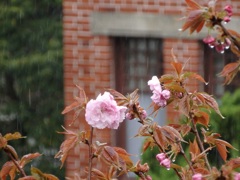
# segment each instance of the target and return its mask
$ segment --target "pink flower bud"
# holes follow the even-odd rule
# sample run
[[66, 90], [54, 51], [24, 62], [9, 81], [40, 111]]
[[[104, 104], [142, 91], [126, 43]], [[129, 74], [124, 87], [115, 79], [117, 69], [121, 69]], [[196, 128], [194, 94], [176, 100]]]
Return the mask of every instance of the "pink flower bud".
[[133, 114], [128, 112], [127, 114], [126, 112], [126, 117], [125, 115], [126, 120], [133, 120], [134, 119], [134, 115]]
[[146, 119], [147, 115], [147, 112], [144, 110], [142, 110], [141, 114], [140, 114], [142, 119]]
[[226, 47], [222, 44], [219, 44], [215, 46], [216, 51], [220, 53], [224, 53], [224, 48]]
[[212, 36], [209, 35], [203, 39], [203, 42], [207, 44], [213, 44], [215, 42], [215, 38]]
[[240, 180], [240, 173], [236, 173], [234, 176], [234, 180]]
[[161, 153], [156, 155], [156, 159], [160, 162], [164, 160], [165, 158], [166, 160], [166, 154], [165, 153]]
[[164, 160], [160, 162], [160, 166], [161, 165], [167, 168], [168, 170], [170, 167], [171, 163], [170, 159], [167, 158], [165, 159]]
[[224, 8], [224, 10], [228, 13], [232, 13], [232, 6], [230, 5], [226, 5]]
[[231, 18], [229, 16], [225, 16], [223, 19], [223, 21], [227, 23], [230, 22]]
[[192, 180], [202, 180], [202, 174], [198, 173], [196, 175], [195, 173], [192, 177]]

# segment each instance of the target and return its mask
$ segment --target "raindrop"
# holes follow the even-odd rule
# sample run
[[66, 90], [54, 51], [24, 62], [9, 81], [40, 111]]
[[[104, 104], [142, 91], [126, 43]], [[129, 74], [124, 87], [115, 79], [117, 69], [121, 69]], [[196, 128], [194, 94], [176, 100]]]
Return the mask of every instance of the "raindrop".
[[172, 158], [172, 162], [175, 162], [177, 160], [173, 159]]
[[221, 54], [225, 53], [224, 52], [224, 50], [220, 51]]
[[171, 168], [167, 168], [168, 172], [170, 169]]
[[225, 46], [225, 49], [229, 49], [230, 46]]
[[177, 30], [181, 32], [183, 30], [181, 28]]
[[214, 48], [214, 45], [210, 44], [209, 45], [210, 48]]

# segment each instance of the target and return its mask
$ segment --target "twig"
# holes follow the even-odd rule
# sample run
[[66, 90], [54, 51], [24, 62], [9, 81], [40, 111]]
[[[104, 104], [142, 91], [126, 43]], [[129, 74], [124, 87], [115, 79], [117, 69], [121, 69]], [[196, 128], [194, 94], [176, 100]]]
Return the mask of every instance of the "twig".
[[[200, 148], [201, 152], [205, 152], [205, 150], [200, 137], [196, 127], [196, 125], [193, 121], [192, 119], [192, 125], [194, 126], [192, 126], [194, 134], [195, 134], [197, 141], [198, 145]], [[211, 167], [208, 160], [207, 155], [206, 153], [204, 156], [204, 158], [205, 162], [209, 171], [211, 172]]]
[[92, 147], [93, 133], [94, 128], [92, 126], [91, 129], [90, 138], [88, 144], [89, 142], [88, 146], [89, 144], [89, 164], [88, 162], [89, 167], [88, 180], [91, 180], [91, 176], [92, 166], [92, 156], [93, 158], [92, 151]]
[[7, 154], [11, 160], [15, 165], [19, 171], [22, 175], [24, 177], [26, 177], [26, 175], [24, 171], [19, 165], [19, 164], [14, 157], [10, 151], [6, 148], [4, 148], [4, 150]]
[[186, 156], [183, 149], [181, 144], [179, 142], [179, 145], [181, 152], [182, 155], [188, 164], [191, 169], [193, 173], [194, 175], [195, 173], [195, 172], [192, 166], [192, 164]]

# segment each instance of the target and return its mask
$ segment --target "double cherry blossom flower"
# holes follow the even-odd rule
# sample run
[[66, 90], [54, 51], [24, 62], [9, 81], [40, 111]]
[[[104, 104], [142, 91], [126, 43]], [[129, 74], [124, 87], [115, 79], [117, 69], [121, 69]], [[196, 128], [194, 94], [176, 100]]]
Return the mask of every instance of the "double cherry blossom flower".
[[158, 80], [157, 76], [153, 76], [151, 80], [148, 81], [148, 85], [149, 85], [151, 90], [153, 94], [151, 97], [152, 101], [158, 105], [158, 106], [163, 107], [167, 105], [167, 101], [170, 97], [170, 91], [168, 90], [162, 90], [162, 89], [159, 79]]
[[103, 96], [100, 93], [96, 99], [96, 100], [91, 99], [87, 104], [86, 107], [86, 111], [85, 116], [87, 123], [93, 127], [100, 129], [109, 128], [113, 129], [117, 129], [119, 127], [119, 123], [121, 123], [125, 118], [125, 113], [127, 109], [126, 107], [122, 106], [118, 106], [112, 95], [108, 92], [104, 92]]

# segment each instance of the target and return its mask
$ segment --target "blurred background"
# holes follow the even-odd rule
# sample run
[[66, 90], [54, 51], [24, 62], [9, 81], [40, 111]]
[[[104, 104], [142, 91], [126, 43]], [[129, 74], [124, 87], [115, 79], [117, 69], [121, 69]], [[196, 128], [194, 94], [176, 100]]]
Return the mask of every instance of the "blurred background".
[[[60, 165], [59, 160], [54, 160], [54, 156], [58, 149], [64, 137], [59, 135], [55, 131], [62, 131], [63, 119], [61, 112], [63, 108], [63, 73], [62, 40], [62, 0], [26, 0], [22, 1], [14, 0], [1, 0], [0, 3], [0, 94], [0, 132], [3, 136], [7, 133], [13, 133], [17, 131], [28, 138], [9, 142], [15, 148], [21, 158], [25, 154], [37, 152], [43, 154], [41, 157], [31, 162], [28, 166], [33, 166], [38, 168], [44, 172], [54, 174], [64, 180], [64, 170], [59, 170]], [[6, 155], [0, 151], [0, 168], [6, 160]]]

